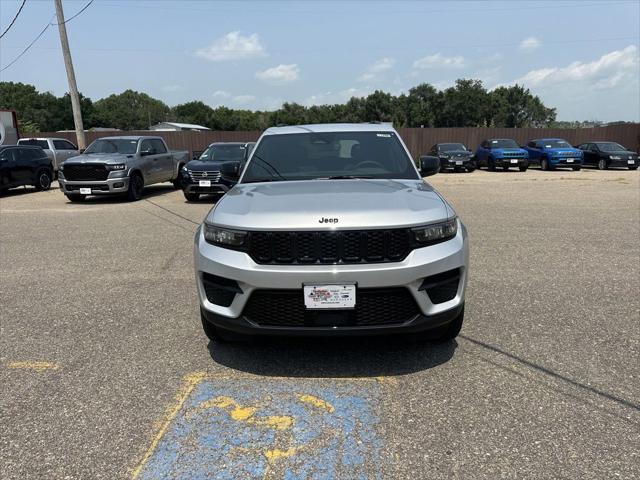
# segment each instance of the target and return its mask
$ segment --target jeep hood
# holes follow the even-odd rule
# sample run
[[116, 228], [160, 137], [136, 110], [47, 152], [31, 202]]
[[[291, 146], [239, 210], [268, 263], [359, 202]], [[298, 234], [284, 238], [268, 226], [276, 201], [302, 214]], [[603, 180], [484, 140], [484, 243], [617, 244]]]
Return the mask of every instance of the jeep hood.
[[104, 163], [113, 164], [126, 162], [127, 158], [131, 158], [135, 155], [131, 154], [116, 154], [84, 154], [72, 157], [71, 157], [64, 162], [65, 163], [83, 164], [90, 163]]
[[[206, 221], [213, 224], [243, 230], [318, 230], [384, 228], [415, 226], [444, 220], [454, 215], [453, 211], [433, 188], [421, 180], [361, 180], [324, 180], [290, 181], [248, 184], [239, 184], [229, 191], [208, 214]], [[330, 223], [320, 222], [324, 219], [338, 219]]]
[[228, 163], [225, 161], [209, 161], [191, 160], [186, 164], [186, 168], [191, 170], [198, 171], [214, 171], [218, 170], [219, 171], [224, 163]]

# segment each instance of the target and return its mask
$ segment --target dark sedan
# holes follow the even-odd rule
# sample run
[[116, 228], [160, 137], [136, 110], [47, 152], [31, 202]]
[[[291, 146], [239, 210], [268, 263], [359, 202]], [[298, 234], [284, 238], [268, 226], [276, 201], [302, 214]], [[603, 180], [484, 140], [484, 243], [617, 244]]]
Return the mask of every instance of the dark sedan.
[[200, 157], [189, 162], [184, 166], [181, 172], [181, 182], [184, 195], [188, 201], [197, 201], [202, 194], [214, 194], [221, 195], [225, 193], [237, 183], [238, 177], [251, 152], [255, 143], [241, 142], [218, 142], [212, 144], [202, 153]]
[[440, 143], [433, 145], [429, 152], [429, 156], [438, 157], [440, 161], [441, 170], [452, 170], [456, 172], [466, 171], [471, 172], [475, 170], [475, 163], [472, 159], [473, 153], [466, 148], [462, 143]]
[[628, 150], [620, 144], [613, 142], [598, 141], [580, 144], [577, 148], [583, 151], [583, 165], [597, 166], [601, 171], [612, 167], [623, 167], [632, 170], [636, 170], [640, 164], [638, 153]]

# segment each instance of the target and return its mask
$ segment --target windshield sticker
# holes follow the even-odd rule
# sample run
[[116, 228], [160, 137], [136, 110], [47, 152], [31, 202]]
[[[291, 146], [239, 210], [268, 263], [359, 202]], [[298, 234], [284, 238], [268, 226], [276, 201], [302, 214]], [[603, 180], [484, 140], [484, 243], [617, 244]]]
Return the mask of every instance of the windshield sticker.
[[379, 133], [376, 135], [379, 137], [390, 138], [391, 136], [391, 134], [387, 134]]
[[551, 148], [551, 145], [545, 145], [545, 148]]
[[499, 142], [496, 140], [492, 140], [491, 142], [492, 144], [496, 144]]

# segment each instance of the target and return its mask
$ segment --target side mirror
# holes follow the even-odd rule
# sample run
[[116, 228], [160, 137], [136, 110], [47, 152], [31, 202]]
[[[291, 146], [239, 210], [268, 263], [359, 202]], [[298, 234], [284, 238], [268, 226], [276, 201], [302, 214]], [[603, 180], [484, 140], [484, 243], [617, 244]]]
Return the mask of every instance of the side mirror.
[[79, 153], [82, 154], [84, 153], [86, 149], [84, 148], [80, 149], [79, 148]]
[[240, 162], [227, 162], [222, 165], [221, 170], [222, 175], [226, 177], [235, 178], [239, 177], [240, 169]]
[[434, 175], [440, 171], [440, 162], [439, 158], [431, 156], [421, 156], [419, 162], [420, 160], [420, 174], [424, 177]]

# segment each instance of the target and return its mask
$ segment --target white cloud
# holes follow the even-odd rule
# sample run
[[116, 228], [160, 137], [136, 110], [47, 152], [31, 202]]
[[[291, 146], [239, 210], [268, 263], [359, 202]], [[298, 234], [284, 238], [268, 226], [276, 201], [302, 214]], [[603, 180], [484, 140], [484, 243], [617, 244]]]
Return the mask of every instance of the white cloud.
[[248, 36], [244, 36], [238, 31], [234, 31], [229, 33], [213, 42], [210, 46], [202, 48], [196, 51], [195, 55], [210, 61], [218, 61], [237, 60], [265, 56], [265, 48], [261, 43], [257, 34], [252, 34]]
[[541, 46], [541, 41], [537, 38], [532, 36], [532, 37], [525, 38], [520, 44], [519, 47], [520, 50], [528, 52], [535, 50]]
[[622, 80], [631, 77], [638, 78], [639, 59], [638, 49], [635, 45], [631, 45], [626, 48], [608, 53], [591, 62], [584, 62], [576, 61], [565, 67], [548, 67], [529, 71], [528, 73], [513, 82], [530, 86], [547, 86], [569, 82], [582, 82], [596, 88], [612, 88], [620, 84]]
[[185, 89], [185, 87], [181, 85], [166, 85], [162, 87], [162, 91], [170, 93], [178, 92], [186, 90]]
[[465, 66], [465, 59], [461, 56], [456, 56], [448, 57], [444, 56], [440, 53], [435, 53], [437, 54], [430, 55], [414, 61], [413, 66], [416, 69], [445, 68], [461, 68]]
[[239, 95], [232, 98], [232, 102], [237, 105], [246, 105], [254, 101], [257, 98], [253, 95], [245, 94], [243, 95]]
[[335, 92], [329, 91], [312, 95], [306, 98], [302, 103], [307, 106], [343, 103], [354, 97], [365, 97], [374, 91], [374, 89], [368, 86], [361, 88], [356, 88], [354, 87]]
[[277, 84], [283, 84], [293, 82], [299, 79], [300, 70], [297, 64], [280, 64], [280, 65], [261, 71], [256, 72], [255, 76], [260, 80], [268, 83]]
[[228, 92], [223, 90], [216, 90], [212, 95], [213, 98], [224, 99], [230, 98], [231, 96], [232, 95]]
[[366, 82], [371, 81], [376, 79], [383, 73], [391, 69], [395, 63], [395, 61], [393, 58], [385, 57], [378, 60], [368, 67], [366, 71], [356, 79], [360, 82]]

